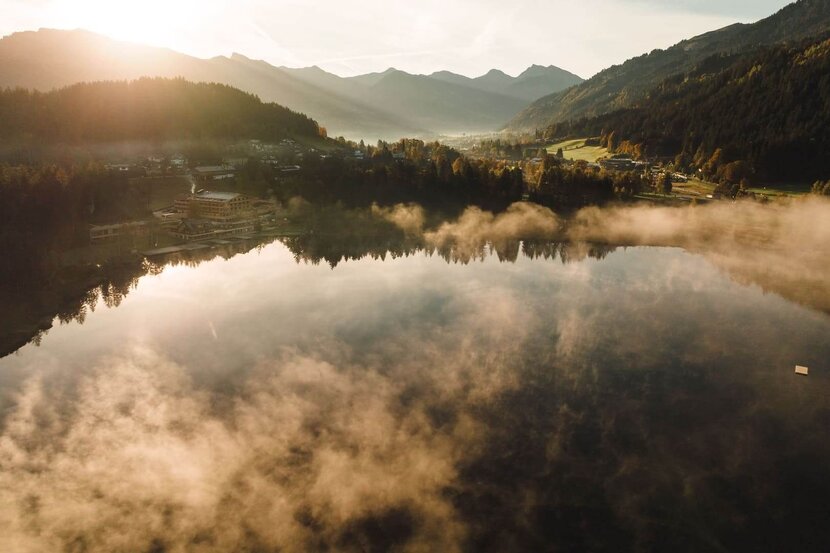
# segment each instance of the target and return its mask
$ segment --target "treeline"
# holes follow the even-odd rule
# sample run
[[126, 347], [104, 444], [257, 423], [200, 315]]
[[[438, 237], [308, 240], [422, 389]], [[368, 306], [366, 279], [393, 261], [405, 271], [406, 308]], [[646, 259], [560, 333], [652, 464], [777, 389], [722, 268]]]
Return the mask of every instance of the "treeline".
[[48, 273], [48, 252], [62, 250], [88, 243], [89, 223], [107, 218], [118, 219], [119, 207], [130, 192], [128, 179], [113, 174], [97, 163], [81, 166], [0, 166], [0, 245], [7, 262], [0, 267], [0, 280], [5, 287], [43, 277]]
[[812, 193], [818, 195], [830, 196], [830, 180], [825, 182], [817, 181], [812, 185], [811, 190]]
[[586, 163], [565, 164], [557, 157], [546, 155], [536, 177], [532, 179], [528, 187], [529, 196], [534, 201], [543, 205], [558, 207], [577, 207], [601, 204], [617, 199], [627, 200], [652, 186], [651, 180], [640, 173], [632, 172], [608, 172], [601, 169], [588, 167]]
[[616, 250], [616, 246], [592, 245], [585, 248], [571, 242], [547, 241], [513, 240], [492, 243], [480, 242], [474, 249], [464, 248], [460, 249], [447, 244], [439, 247], [391, 235], [368, 235], [357, 234], [307, 234], [297, 237], [281, 239], [282, 243], [293, 253], [297, 262], [306, 262], [316, 265], [322, 262], [333, 268], [341, 263], [369, 258], [377, 260], [393, 259], [418, 255], [436, 256], [448, 263], [468, 264], [494, 255], [501, 263], [515, 263], [522, 257], [532, 259], [558, 260], [564, 264], [581, 261], [585, 258], [602, 259]]
[[550, 140], [570, 136], [602, 136], [601, 143], [613, 152], [629, 153], [639, 158], [672, 158], [677, 167], [691, 171], [701, 170], [708, 179], [729, 183], [793, 180], [809, 182], [828, 175], [827, 161], [830, 157], [830, 40], [825, 38], [794, 46], [767, 47], [749, 56], [715, 56], [705, 61], [693, 72], [668, 79], [649, 93], [647, 99], [636, 107], [593, 118], [551, 125], [544, 134]]
[[[485, 239], [472, 243], [466, 240], [462, 247], [450, 241], [437, 246], [426, 240], [422, 234], [408, 234], [377, 211], [377, 207], [365, 208], [348, 208], [340, 204], [320, 205], [304, 204], [295, 208], [291, 215], [301, 220], [306, 232], [294, 237], [279, 239], [293, 254], [297, 262], [316, 264], [324, 263], [332, 267], [344, 262], [368, 258], [375, 259], [398, 258], [418, 255], [437, 256], [449, 263], [466, 264], [495, 255], [500, 262], [513, 263], [523, 256], [532, 259], [560, 260], [564, 264], [590, 257], [600, 260], [617, 248], [612, 246], [594, 245], [587, 246], [552, 240]], [[424, 210], [424, 229], [435, 229], [448, 220], [456, 219], [463, 212], [439, 212]]]
[[365, 206], [375, 202], [387, 205], [400, 202], [417, 202], [431, 207], [476, 205], [497, 210], [522, 199], [529, 199], [554, 208], [599, 204], [616, 199], [627, 199], [649, 185], [639, 174], [611, 173], [581, 165], [567, 166], [554, 156], [543, 154], [542, 162], [518, 162], [468, 157], [443, 144], [404, 139], [394, 143], [380, 142], [376, 145], [350, 144], [350, 148], [363, 153], [364, 157], [305, 155], [301, 173], [284, 174], [269, 164], [253, 159], [237, 175], [237, 185], [241, 191], [261, 196], [272, 194], [284, 201], [298, 196], [314, 203], [342, 202], [352, 206]]
[[343, 202], [352, 206], [367, 206], [374, 202], [385, 204], [414, 201], [433, 206], [451, 204], [466, 205], [473, 204], [497, 207], [521, 199], [524, 190], [522, 170], [514, 166], [499, 162], [468, 159], [452, 148], [438, 143], [428, 143], [420, 140], [404, 139], [394, 143], [380, 142], [376, 145], [348, 143], [348, 150], [361, 152], [361, 157], [346, 155], [320, 155], [319, 151], [304, 154], [301, 172], [285, 174], [267, 163], [252, 158], [237, 174], [237, 185], [243, 191], [262, 196], [274, 193], [278, 199], [285, 200], [299, 196], [313, 203]]
[[66, 143], [71, 144], [144, 140], [163, 141], [172, 140], [257, 139], [275, 141], [290, 136], [317, 136], [321, 131], [314, 120], [276, 104], [261, 102], [258, 97], [222, 84], [193, 83], [180, 79], [144, 78], [134, 81], [82, 83], [46, 93], [21, 89], [0, 89], [0, 142], [7, 144], [29, 141], [35, 143]]
[[510, 139], [505, 139], [497, 138], [495, 139], [485, 139], [473, 146], [473, 152], [475, 155], [487, 158], [502, 158], [514, 160], [520, 160], [530, 153], [536, 154], [533, 147], [526, 144], [523, 140], [518, 138]]
[[128, 179], [110, 174], [103, 166], [93, 164], [82, 166], [0, 167], [0, 246], [4, 259], [0, 267], [0, 303], [4, 310], [4, 317], [0, 318], [0, 356], [15, 350], [46, 331], [56, 316], [62, 321], [81, 320], [94, 305], [100, 292], [108, 304], [117, 304], [143, 269], [141, 262], [135, 259], [89, 265], [72, 264], [65, 266], [58, 261], [60, 253], [88, 243], [90, 222], [104, 216], [118, 217], [117, 209], [129, 192]]
[[[4, 317], [0, 318], [0, 358], [31, 342], [38, 343], [52, 326], [55, 318], [62, 324], [74, 321], [83, 324], [88, 314], [100, 307], [99, 302], [109, 308], [117, 307], [135, 287], [142, 276], [149, 274], [160, 274], [166, 266], [183, 264], [189, 266], [195, 266], [218, 257], [227, 259], [264, 245], [268, 241], [249, 241], [225, 245], [221, 247], [178, 253], [159, 260], [149, 261], [138, 255], [130, 255], [101, 259], [97, 264], [54, 264], [38, 273], [24, 273], [17, 282], [10, 282], [3, 276], [0, 280], [0, 304], [4, 309]], [[49, 258], [47, 252], [32, 250], [29, 257]], [[9, 268], [21, 270], [9, 259]]]

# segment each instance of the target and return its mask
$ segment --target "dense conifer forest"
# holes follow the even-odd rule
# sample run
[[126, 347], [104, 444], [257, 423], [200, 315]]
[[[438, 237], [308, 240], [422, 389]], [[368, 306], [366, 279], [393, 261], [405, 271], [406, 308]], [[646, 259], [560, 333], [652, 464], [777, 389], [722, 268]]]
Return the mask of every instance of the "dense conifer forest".
[[316, 121], [277, 104], [264, 103], [257, 97], [225, 85], [189, 82], [182, 79], [143, 78], [133, 81], [82, 83], [45, 93], [21, 89], [0, 90], [0, 142], [7, 144], [24, 141], [72, 144], [140, 140], [157, 140], [253, 139], [276, 140], [289, 136], [317, 136], [320, 132]]
[[691, 72], [668, 79], [650, 93], [639, 106], [597, 117], [551, 125], [544, 134], [550, 139], [567, 136], [602, 136], [602, 145], [617, 153], [629, 153], [637, 157], [672, 157], [679, 168], [701, 170], [706, 177], [722, 182], [798, 180], [808, 182], [827, 177], [830, 154], [830, 39], [825, 38], [799, 45], [768, 47], [751, 55], [715, 56], [708, 59]]
[[783, 44], [796, 44], [800, 41], [813, 39], [826, 32], [830, 25], [830, 2], [826, 0], [799, 0], [790, 4], [771, 16], [751, 24], [734, 24], [684, 40], [665, 50], [657, 49], [605, 69], [578, 86], [540, 98], [515, 117], [507, 126], [513, 130], [542, 128], [550, 124], [603, 115], [619, 109], [636, 107], [644, 104], [649, 92], [665, 80], [692, 71], [706, 59], [716, 55], [752, 54], [762, 47]]

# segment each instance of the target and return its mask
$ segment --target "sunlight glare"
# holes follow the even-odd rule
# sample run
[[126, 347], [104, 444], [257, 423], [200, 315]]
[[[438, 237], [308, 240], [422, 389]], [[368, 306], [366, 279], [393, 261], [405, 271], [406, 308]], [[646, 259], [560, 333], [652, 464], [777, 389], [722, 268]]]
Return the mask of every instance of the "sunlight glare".
[[55, 19], [62, 28], [73, 27], [82, 28], [121, 40], [160, 46], [169, 46], [180, 41], [180, 34], [193, 24], [194, 20], [202, 18], [212, 2], [199, 2], [192, 0], [178, 0], [174, 2], [167, 0], [144, 0], [140, 2], [117, 2], [102, 0], [74, 0], [70, 2], [59, 2], [55, 8]]

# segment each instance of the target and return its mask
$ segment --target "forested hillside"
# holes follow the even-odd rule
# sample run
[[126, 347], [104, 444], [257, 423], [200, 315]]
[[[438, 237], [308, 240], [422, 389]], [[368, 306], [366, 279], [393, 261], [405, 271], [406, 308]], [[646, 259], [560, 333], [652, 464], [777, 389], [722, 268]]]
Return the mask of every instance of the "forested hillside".
[[640, 106], [593, 118], [553, 125], [545, 133], [550, 138], [568, 136], [601, 136], [601, 142], [613, 151], [631, 153], [638, 157], [673, 156], [679, 166], [703, 171], [707, 176], [725, 182], [739, 182], [743, 180], [781, 180], [792, 179], [808, 181], [830, 177], [830, 38], [793, 46], [769, 47], [752, 56], [716, 56], [707, 60], [692, 72], [669, 79], [650, 92]]
[[83, 30], [41, 30], [15, 33], [0, 39], [0, 87], [37, 89], [44, 92], [82, 82], [132, 80], [144, 77], [182, 78], [194, 82], [216, 82], [255, 94], [266, 102], [274, 102], [309, 115], [333, 132], [363, 131], [370, 134], [387, 132], [391, 129], [401, 129], [407, 132], [417, 132], [420, 128], [402, 118], [322, 86], [315, 85], [263, 61], [253, 60], [238, 54], [201, 59], [167, 49], [123, 42]]
[[762, 46], [783, 43], [795, 43], [821, 34], [830, 30], [830, 0], [799, 0], [767, 18], [753, 24], [736, 24], [681, 42], [666, 50], [656, 50], [607, 69], [578, 86], [541, 98], [533, 103], [507, 124], [509, 129], [526, 129], [543, 128], [550, 124], [582, 117], [590, 117], [639, 104], [647, 92], [669, 77], [689, 71], [706, 59], [714, 55], [731, 55], [743, 52], [750, 52]]
[[41, 143], [76, 143], [137, 140], [278, 139], [289, 136], [317, 136], [320, 129], [314, 120], [276, 104], [263, 102], [255, 96], [224, 85], [187, 82], [182, 79], [145, 78], [133, 81], [83, 83], [46, 93], [17, 89], [0, 90], [0, 141], [7, 145], [22, 141], [35, 141]]
[[19, 87], [44, 91], [84, 82], [128, 80], [144, 77], [184, 78], [189, 81], [222, 83], [309, 115], [326, 127], [330, 134], [370, 139], [458, 132], [495, 131], [532, 100], [582, 81], [579, 77], [557, 68], [533, 66], [516, 78], [501, 73], [502, 78], [492, 79], [497, 72], [473, 79], [444, 72], [433, 75], [415, 75], [392, 69], [384, 72], [345, 78], [329, 73], [318, 67], [295, 68], [279, 67], [238, 54], [201, 59], [167, 49], [121, 42], [91, 32], [43, 29], [36, 31], [15, 33], [0, 39], [0, 87]]

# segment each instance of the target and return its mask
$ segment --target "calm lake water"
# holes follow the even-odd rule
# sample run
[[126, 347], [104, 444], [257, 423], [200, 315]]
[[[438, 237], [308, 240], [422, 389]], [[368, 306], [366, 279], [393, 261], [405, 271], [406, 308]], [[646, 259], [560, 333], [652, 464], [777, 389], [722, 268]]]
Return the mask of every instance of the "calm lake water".
[[[464, 264], [425, 254], [313, 264], [277, 242], [246, 254], [190, 266], [167, 266], [161, 274], [143, 276], [117, 308], [100, 305], [84, 320], [56, 326], [41, 340], [0, 361], [0, 530], [2, 551], [591, 551], [828, 551], [827, 509], [830, 481], [830, 315], [736, 281], [703, 256], [675, 248], [619, 248], [586, 257], [586, 246], [558, 246], [566, 255], [530, 257], [521, 252], [505, 263], [494, 252]], [[795, 364], [810, 366], [809, 377], [794, 376]]]

